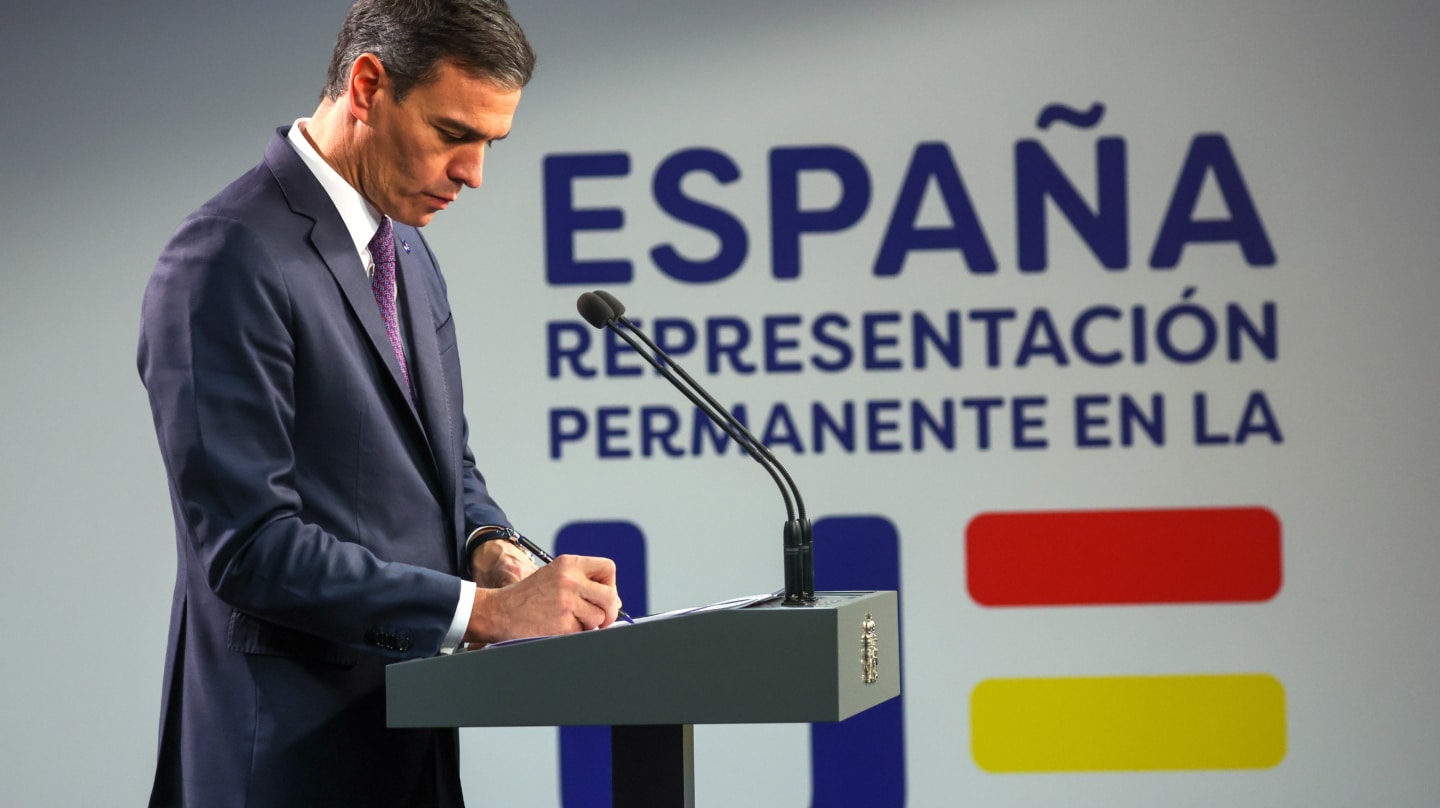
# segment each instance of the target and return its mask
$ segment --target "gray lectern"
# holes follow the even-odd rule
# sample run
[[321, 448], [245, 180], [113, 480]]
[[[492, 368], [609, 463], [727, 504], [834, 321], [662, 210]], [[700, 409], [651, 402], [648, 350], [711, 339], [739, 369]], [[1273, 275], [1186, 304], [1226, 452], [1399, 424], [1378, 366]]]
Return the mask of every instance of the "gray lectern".
[[[611, 725], [614, 806], [694, 806], [692, 726], [700, 723], [801, 723], [841, 721], [900, 694], [897, 594], [888, 592], [821, 592], [813, 605], [785, 606], [778, 599], [742, 608], [686, 614], [593, 632], [547, 638], [448, 656], [394, 664], [387, 668], [387, 712], [390, 727]], [[523, 682], [523, 689], [485, 686]]]

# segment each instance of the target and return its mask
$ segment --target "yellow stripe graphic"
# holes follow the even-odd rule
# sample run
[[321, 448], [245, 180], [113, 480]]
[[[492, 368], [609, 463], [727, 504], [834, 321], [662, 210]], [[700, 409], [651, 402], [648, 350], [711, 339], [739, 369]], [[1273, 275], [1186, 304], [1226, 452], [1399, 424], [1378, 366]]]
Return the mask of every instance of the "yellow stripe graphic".
[[971, 695], [972, 754], [979, 767], [990, 772], [1128, 771], [1265, 768], [1277, 765], [1286, 753], [1285, 693], [1280, 681], [1265, 674], [1124, 677], [1001, 679], [983, 681]]

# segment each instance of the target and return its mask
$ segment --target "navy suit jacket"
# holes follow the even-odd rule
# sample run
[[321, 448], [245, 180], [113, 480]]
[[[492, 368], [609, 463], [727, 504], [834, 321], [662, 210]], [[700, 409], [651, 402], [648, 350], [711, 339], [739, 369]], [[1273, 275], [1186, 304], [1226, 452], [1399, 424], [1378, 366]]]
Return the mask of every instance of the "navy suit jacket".
[[384, 664], [437, 654], [457, 606], [465, 536], [479, 524], [510, 524], [487, 492], [468, 447], [454, 325], [442, 275], [419, 231], [396, 223], [398, 286], [414, 400], [408, 395], [359, 256], [332, 202], [279, 130], [261, 162], [186, 219], [163, 251], [145, 294], [138, 357], [166, 470], [175, 520], [178, 566], [167, 653], [158, 762], [152, 806], [336, 806], [462, 805], [454, 730], [389, 730], [384, 726]]

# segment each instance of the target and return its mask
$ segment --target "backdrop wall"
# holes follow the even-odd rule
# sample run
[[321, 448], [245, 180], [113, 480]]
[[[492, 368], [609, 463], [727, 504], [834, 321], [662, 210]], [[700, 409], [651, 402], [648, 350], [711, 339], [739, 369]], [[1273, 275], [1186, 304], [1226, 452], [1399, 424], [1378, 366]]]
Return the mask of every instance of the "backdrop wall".
[[[548, 544], [568, 525], [580, 541], [618, 520], [643, 539], [644, 581], [626, 580], [654, 612], [779, 587], [781, 506], [761, 472], [700, 433], [678, 396], [578, 321], [572, 303], [581, 290], [609, 288], [681, 350], [681, 360], [772, 442], [827, 525], [836, 581], [896, 575], [904, 606], [904, 700], [866, 740], [811, 737], [806, 727], [703, 728], [696, 733], [700, 801], [716, 805], [836, 804], [846, 769], [881, 765], [893, 784], [848, 805], [1433, 805], [1440, 790], [1432, 753], [1440, 742], [1436, 517], [1439, 435], [1427, 418], [1437, 387], [1436, 159], [1438, 10], [1425, 3], [923, 2], [634, 2], [515, 4], [542, 58], [509, 138], [490, 153], [485, 184], [426, 230], [447, 274], [465, 363], [473, 445], [499, 499], [526, 533]], [[0, 43], [13, 98], [0, 130], [6, 383], [0, 386], [3, 656], [0, 802], [9, 805], [137, 805], [149, 789], [174, 558], [164, 479], [133, 357], [140, 296], [156, 253], [183, 216], [258, 159], [270, 130], [312, 110], [344, 3], [147, 3], [13, 4]], [[1219, 509], [1261, 513], [1256, 556], [1220, 568], [1255, 571], [1253, 590], [1117, 604], [1004, 605], [985, 593], [1023, 578], [981, 563], [982, 514]], [[1120, 702], [1177, 676], [1212, 686], [1256, 729], [1239, 758], [1205, 762], [1203, 740], [1157, 771], [1139, 772], [1124, 738], [1099, 733], [1121, 762], [1089, 767], [984, 751], [1008, 725], [1003, 688], [1060, 686], [1059, 710], [1093, 702], [1096, 682], [1119, 686]], [[562, 768], [555, 730], [465, 731], [466, 790], [476, 805], [561, 805]], [[1208, 552], [1233, 531], [1216, 528], [1195, 540]]]

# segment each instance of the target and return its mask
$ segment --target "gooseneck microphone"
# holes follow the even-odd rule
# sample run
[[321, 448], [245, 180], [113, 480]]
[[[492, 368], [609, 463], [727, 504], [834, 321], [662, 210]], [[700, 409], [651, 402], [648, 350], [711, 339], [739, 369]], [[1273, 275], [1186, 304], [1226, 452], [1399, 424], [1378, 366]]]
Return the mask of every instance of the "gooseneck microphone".
[[624, 304], [608, 292], [597, 290], [581, 294], [577, 301], [577, 309], [583, 318], [594, 327], [613, 331], [684, 395], [693, 405], [724, 430], [745, 452], [768, 472], [779, 488], [786, 507], [787, 520], [783, 528], [785, 605], [806, 605], [814, 603], [813, 535], [800, 492], [788, 472], [768, 448], [676, 362], [626, 317]]
[[[752, 433], [698, 383], [676, 362], [643, 332], [624, 316], [626, 310], [624, 304], [607, 291], [595, 289], [594, 294], [606, 302], [614, 313], [614, 320], [624, 325], [669, 367], [719, 414], [724, 421], [716, 420], [743, 448], [775, 478], [777, 473], [785, 479], [783, 485], [777, 477], [775, 480], [786, 503], [787, 514], [791, 520], [806, 517], [804, 503], [797, 486], [787, 471], [764, 443], [755, 438]], [[743, 440], [734, 436], [737, 431], [743, 436]], [[657, 365], [664, 376], [666, 370]], [[792, 494], [794, 503], [793, 510], [790, 503]], [[679, 383], [671, 379], [672, 383], [679, 387]], [[707, 411], [707, 415], [715, 419], [714, 415]]]

